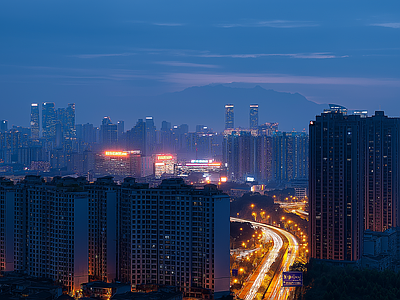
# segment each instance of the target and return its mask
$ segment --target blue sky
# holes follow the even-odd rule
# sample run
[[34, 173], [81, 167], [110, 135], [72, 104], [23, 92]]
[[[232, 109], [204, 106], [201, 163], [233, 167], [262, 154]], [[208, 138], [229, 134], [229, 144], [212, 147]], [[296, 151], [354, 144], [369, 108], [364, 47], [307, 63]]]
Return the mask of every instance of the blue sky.
[[371, 112], [380, 108], [393, 116], [400, 116], [400, 1], [394, 1], [316, 1], [149, 1], [1, 1], [0, 6], [0, 98], [1, 104], [0, 119], [8, 119], [11, 124], [29, 126], [29, 103], [34, 102], [55, 102], [57, 107], [62, 107], [71, 102], [77, 103], [77, 123], [90, 122], [98, 126], [102, 117], [109, 114], [111, 105], [121, 107], [121, 116], [115, 111], [111, 116], [112, 120], [125, 119], [128, 128], [145, 115], [135, 115], [135, 102], [146, 96], [181, 90], [187, 87], [221, 83], [252, 87], [256, 84], [279, 91], [298, 92], [316, 103], [338, 103], [353, 109], [367, 109]]

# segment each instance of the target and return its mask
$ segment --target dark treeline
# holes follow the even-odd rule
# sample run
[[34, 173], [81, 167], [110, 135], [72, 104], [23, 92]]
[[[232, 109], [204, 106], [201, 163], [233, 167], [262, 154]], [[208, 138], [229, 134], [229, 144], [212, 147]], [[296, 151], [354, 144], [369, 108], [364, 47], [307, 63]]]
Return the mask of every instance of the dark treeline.
[[302, 298], [300, 295], [297, 299], [301, 299], [310, 300], [314, 299], [331, 300], [355, 300], [359, 299], [366, 300], [373, 300], [380, 299], [384, 300], [395, 299], [400, 299], [400, 274], [389, 270], [382, 271], [367, 269], [360, 269], [349, 267], [333, 267], [330, 265], [318, 264], [311, 262], [307, 265], [308, 269], [304, 277], [305, 293]]

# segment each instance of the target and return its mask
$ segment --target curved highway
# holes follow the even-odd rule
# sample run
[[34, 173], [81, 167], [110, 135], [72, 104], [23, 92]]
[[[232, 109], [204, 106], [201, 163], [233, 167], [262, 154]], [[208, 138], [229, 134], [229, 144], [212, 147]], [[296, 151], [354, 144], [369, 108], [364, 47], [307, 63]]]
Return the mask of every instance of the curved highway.
[[[263, 260], [262, 264], [259, 268], [259, 272], [253, 282], [247, 282], [252, 286], [246, 290], [245, 287], [239, 295], [240, 298], [247, 300], [253, 300], [262, 283], [265, 276], [274, 262], [278, 257], [279, 252], [283, 246], [284, 242], [281, 236], [284, 236], [288, 241], [288, 246], [284, 253], [282, 261], [276, 273], [275, 273], [270, 285], [265, 295], [265, 299], [276, 299], [280, 300], [287, 299], [290, 293], [295, 288], [283, 288], [281, 280], [283, 272], [288, 271], [290, 266], [294, 263], [299, 249], [298, 243], [295, 237], [285, 230], [272, 226], [257, 222], [231, 217], [231, 221], [238, 222], [247, 222], [262, 229], [265, 235], [270, 237], [273, 241], [274, 245], [269, 253], [267, 258]], [[245, 295], [241, 294], [245, 291]]]

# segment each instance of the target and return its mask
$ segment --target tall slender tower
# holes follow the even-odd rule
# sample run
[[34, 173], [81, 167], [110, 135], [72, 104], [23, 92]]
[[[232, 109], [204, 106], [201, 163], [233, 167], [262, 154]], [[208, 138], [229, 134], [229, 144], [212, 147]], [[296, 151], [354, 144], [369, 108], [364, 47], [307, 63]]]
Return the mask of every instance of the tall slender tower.
[[31, 106], [30, 127], [31, 125], [31, 138], [36, 140], [39, 139], [40, 124], [39, 121], [39, 105], [36, 103], [32, 103]]
[[258, 104], [251, 104], [250, 107], [250, 129], [257, 129], [258, 127]]
[[51, 138], [55, 138], [56, 134], [56, 117], [55, 104], [53, 103], [47, 102], [42, 104], [42, 125], [43, 137], [51, 139]]
[[225, 129], [233, 129], [234, 127], [234, 105], [232, 104], [228, 104], [226, 105], [225, 106]]

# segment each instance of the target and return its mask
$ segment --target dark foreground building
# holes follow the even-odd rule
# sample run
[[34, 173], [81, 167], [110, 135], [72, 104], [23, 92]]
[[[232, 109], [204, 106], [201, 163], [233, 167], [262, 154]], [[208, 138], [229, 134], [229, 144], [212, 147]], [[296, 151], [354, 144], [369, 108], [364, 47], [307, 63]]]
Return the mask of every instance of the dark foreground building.
[[189, 295], [193, 290], [204, 289], [213, 292], [216, 297], [229, 293], [229, 197], [212, 185], [207, 185], [199, 190], [187, 185], [180, 179], [166, 179], [156, 188], [149, 188], [147, 184], [139, 184], [132, 178], [126, 178], [121, 185], [115, 184], [111, 177], [99, 178], [95, 183], [88, 183], [84, 178], [54, 178], [52, 182], [46, 183], [38, 176], [27, 176], [25, 180], [15, 185], [4, 177], [0, 181], [0, 211], [1, 219], [0, 254], [1, 270], [10, 271], [22, 271], [32, 276], [49, 278], [64, 285], [71, 291], [78, 290], [82, 283], [95, 280], [112, 281], [116, 280], [131, 284], [134, 289], [137, 285], [148, 284], [171, 285], [181, 287], [184, 294]]
[[389, 228], [399, 226], [399, 166], [400, 118], [389, 118], [381, 111], [377, 111], [374, 116], [368, 117], [357, 115], [346, 115], [346, 111], [341, 107], [332, 107], [332, 109], [316, 117], [316, 121], [310, 121], [310, 175], [309, 179], [310, 197], [310, 242], [312, 258], [323, 259], [355, 261], [361, 259], [363, 231], [367, 229], [378, 231], [383, 231]]

